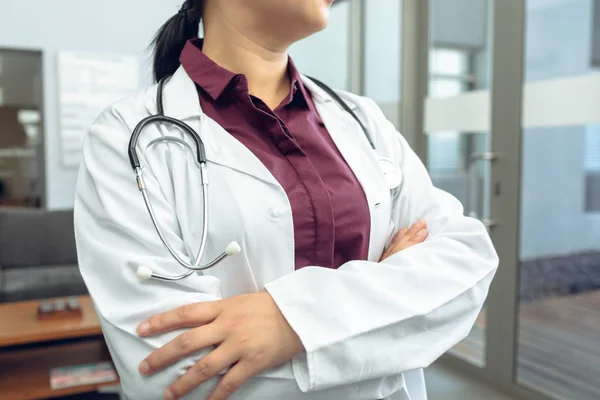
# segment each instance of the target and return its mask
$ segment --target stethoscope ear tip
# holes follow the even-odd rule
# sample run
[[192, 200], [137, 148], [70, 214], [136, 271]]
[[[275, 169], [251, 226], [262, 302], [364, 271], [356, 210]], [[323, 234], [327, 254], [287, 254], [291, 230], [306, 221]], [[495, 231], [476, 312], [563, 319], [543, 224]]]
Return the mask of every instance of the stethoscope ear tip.
[[143, 266], [139, 266], [136, 274], [139, 280], [144, 281], [151, 279], [153, 275], [152, 271], [147, 267]]
[[227, 245], [225, 252], [227, 255], [228, 256], [232, 256], [241, 252], [241, 247], [235, 240]]

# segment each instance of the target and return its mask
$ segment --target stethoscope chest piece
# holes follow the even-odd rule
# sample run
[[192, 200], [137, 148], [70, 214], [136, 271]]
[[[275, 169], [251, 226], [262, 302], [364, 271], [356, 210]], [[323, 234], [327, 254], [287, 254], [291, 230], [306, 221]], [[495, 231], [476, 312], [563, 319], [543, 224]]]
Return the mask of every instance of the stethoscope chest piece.
[[388, 159], [384, 158], [379, 158], [379, 166], [383, 174], [386, 181], [387, 185], [390, 190], [394, 189], [400, 186], [403, 180], [403, 176], [402, 172], [398, 166], [392, 161]]

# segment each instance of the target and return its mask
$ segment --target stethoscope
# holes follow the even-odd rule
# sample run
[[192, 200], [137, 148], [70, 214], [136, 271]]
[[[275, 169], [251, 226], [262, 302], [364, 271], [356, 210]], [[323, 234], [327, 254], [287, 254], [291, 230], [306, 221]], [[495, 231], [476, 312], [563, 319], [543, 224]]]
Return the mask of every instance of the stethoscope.
[[[141, 280], [155, 279], [170, 282], [179, 281], [191, 276], [194, 272], [199, 273], [214, 267], [223, 260], [240, 252], [241, 248], [237, 242], [233, 241], [228, 244], [224, 252], [208, 264], [200, 265], [206, 248], [209, 212], [208, 207], [208, 177], [206, 152], [204, 144], [198, 133], [183, 121], [172, 118], [164, 114], [163, 91], [166, 79], [162, 79], [158, 84], [157, 93], [157, 114], [145, 118], [138, 123], [134, 130], [130, 139], [128, 152], [131, 165], [135, 173], [138, 188], [142, 195], [150, 218], [162, 242], [176, 261], [188, 271], [182, 274], [170, 276], [156, 273], [146, 266], [138, 266], [137, 277]], [[202, 187], [203, 219], [202, 233], [198, 252], [192, 263], [186, 261], [168, 242], [156, 217], [143, 176], [143, 169], [138, 158], [137, 149], [139, 138], [144, 128], [152, 124], [163, 124], [165, 123], [174, 125], [193, 140], [195, 147], [197, 163], [200, 169], [200, 183]], [[375, 145], [366, 127], [354, 112], [333, 90], [323, 83], [313, 78], [309, 78], [326, 92], [347, 112], [358, 122], [372, 149], [376, 150]], [[398, 166], [390, 160], [381, 157], [378, 162], [390, 189], [399, 186], [402, 178]], [[147, 148], [159, 143], [172, 142], [182, 146], [193, 153], [192, 147], [185, 141], [179, 138], [171, 136], [164, 136], [153, 140], [148, 144]]]

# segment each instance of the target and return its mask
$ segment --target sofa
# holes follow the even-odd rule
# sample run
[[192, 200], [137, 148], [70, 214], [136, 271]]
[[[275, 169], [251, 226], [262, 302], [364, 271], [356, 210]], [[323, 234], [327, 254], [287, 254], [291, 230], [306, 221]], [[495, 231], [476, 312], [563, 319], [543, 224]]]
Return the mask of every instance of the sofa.
[[73, 211], [48, 211], [37, 209], [22, 209], [0, 208], [0, 303], [87, 294], [86, 288], [78, 268], [73, 225]]

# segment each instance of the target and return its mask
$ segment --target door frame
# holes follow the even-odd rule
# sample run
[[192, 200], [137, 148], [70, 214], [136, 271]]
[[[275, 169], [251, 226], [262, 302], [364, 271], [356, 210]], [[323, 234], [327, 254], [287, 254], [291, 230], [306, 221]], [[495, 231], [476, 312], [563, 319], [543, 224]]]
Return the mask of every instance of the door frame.
[[[490, 152], [497, 156], [490, 169], [490, 216], [497, 224], [490, 229], [490, 235], [500, 258], [500, 264], [489, 293], [486, 305], [486, 326], [485, 367], [479, 367], [451, 354], [444, 355], [439, 362], [484, 381], [493, 387], [516, 398], [526, 400], [548, 400], [543, 395], [518, 385], [516, 381], [518, 316], [519, 270], [518, 254], [520, 229], [521, 155], [525, 42], [526, 0], [490, 0], [489, 14], [491, 45], [490, 120], [489, 132], [491, 145]], [[418, 23], [430, 30], [430, 17], [421, 15]], [[405, 4], [415, 2], [430, 3], [430, 0], [403, 0]], [[429, 74], [425, 64], [418, 69], [424, 76]], [[406, 41], [421, 42], [422, 39], [406, 37]], [[421, 149], [418, 156], [425, 157], [425, 152]], [[501, 63], [502, 68], [493, 68]], [[420, 117], [425, 118], [425, 110]]]

